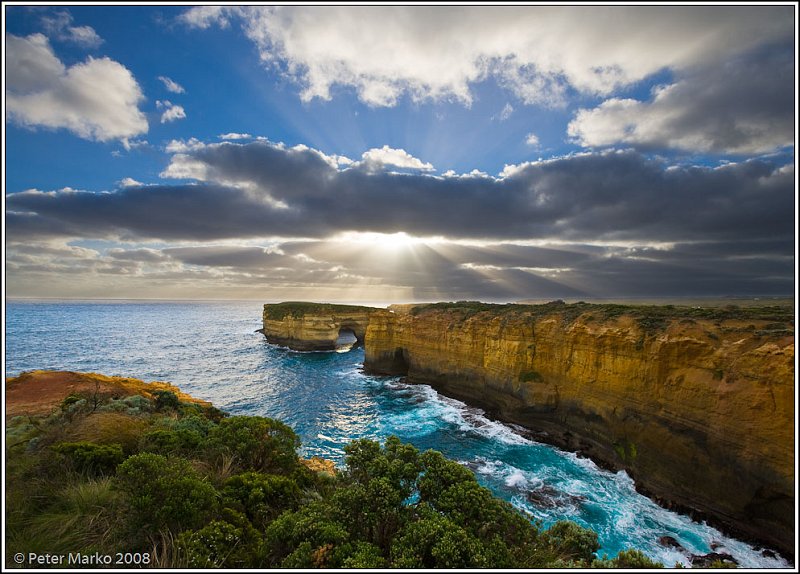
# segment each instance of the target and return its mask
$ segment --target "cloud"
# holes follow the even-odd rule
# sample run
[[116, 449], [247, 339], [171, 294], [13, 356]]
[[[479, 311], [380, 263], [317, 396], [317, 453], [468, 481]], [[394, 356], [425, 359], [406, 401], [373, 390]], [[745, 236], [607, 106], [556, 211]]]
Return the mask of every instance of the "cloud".
[[122, 138], [121, 142], [125, 150], [128, 151], [145, 148], [151, 146], [147, 140], [131, 140], [127, 138]]
[[12, 35], [8, 35], [6, 39], [6, 79], [8, 83], [8, 90], [24, 93], [50, 89], [66, 74], [66, 68], [53, 52], [46, 37], [41, 34], [34, 34], [24, 38]]
[[73, 18], [69, 12], [64, 11], [54, 13], [52, 16], [46, 16], [42, 18], [42, 23], [45, 30], [50, 36], [62, 41], [74, 43], [86, 48], [97, 48], [103, 43], [103, 39], [99, 36], [93, 28], [89, 26], [72, 26]]
[[187, 25], [201, 29], [205, 29], [215, 24], [224, 28], [228, 26], [229, 22], [227, 14], [230, 9], [222, 6], [196, 6], [182, 14], [179, 18]]
[[585, 94], [606, 96], [666, 69], [679, 72], [697, 66], [717, 64], [766, 41], [792, 40], [793, 32], [792, 7], [718, 6], [577, 6], [455, 7], [451, 6], [265, 7], [203, 7], [189, 9], [180, 18], [185, 24], [202, 29], [238, 21], [247, 37], [255, 44], [264, 63], [277, 66], [301, 86], [301, 100], [331, 99], [333, 86], [351, 87], [362, 101], [373, 106], [394, 106], [403, 95], [415, 100], [456, 100], [468, 105], [474, 100], [472, 86], [491, 77], [525, 103], [561, 107], [570, 88]]
[[181, 94], [185, 93], [185, 89], [179, 84], [173, 80], [168, 77], [164, 76], [158, 76], [158, 78], [164, 85], [167, 90], [172, 93]]
[[201, 149], [206, 146], [196, 138], [191, 138], [188, 140], [170, 140], [165, 147], [165, 151], [172, 153], [181, 153]]
[[750, 154], [767, 153], [794, 144], [794, 61], [792, 52], [781, 47], [770, 47], [745, 54], [722, 65], [698, 67], [673, 84], [657, 87], [650, 101], [615, 98], [608, 99], [595, 108], [579, 110], [569, 125], [568, 133], [580, 145], [593, 147], [628, 145], [648, 149], [673, 148], [697, 152]]
[[531, 132], [527, 134], [525, 142], [528, 145], [535, 148], [538, 148], [540, 144], [538, 136], [535, 133]]
[[65, 128], [83, 139], [103, 141], [128, 138], [147, 132], [148, 126], [145, 116], [137, 107], [144, 98], [140, 88], [130, 71], [120, 64], [108, 58], [88, 58], [85, 62], [66, 67], [54, 54], [46, 38], [39, 33], [24, 38], [12, 35], [6, 36], [6, 105], [10, 120], [25, 127]]
[[148, 248], [132, 248], [114, 248], [107, 250], [106, 255], [116, 260], [129, 261], [133, 261], [149, 263], [155, 263], [164, 261], [167, 257], [163, 252], [164, 251]]
[[725, 295], [735, 288], [736, 295], [787, 295], [793, 288], [793, 249], [785, 243], [723, 243], [676, 244], [668, 249], [642, 246], [563, 244], [537, 246], [508, 243], [465, 245], [444, 240], [432, 245], [418, 244], [413, 249], [385, 252], [368, 243], [333, 240], [279, 242], [265, 245], [203, 243], [157, 248], [130, 245], [96, 250], [56, 243], [10, 243], [8, 264], [13, 272], [11, 290], [27, 286], [27, 293], [43, 294], [42, 286], [56, 284], [88, 297], [111, 292], [125, 295], [113, 278], [118, 277], [133, 292], [181, 294], [176, 285], [191, 289], [192, 293], [215, 297], [221, 292], [262, 299], [266, 291], [277, 297], [305, 296], [333, 298], [363, 298], [366, 294], [376, 299], [435, 300], [475, 299], [496, 300], [682, 295]]
[[368, 165], [392, 166], [414, 170], [429, 171], [434, 171], [432, 164], [424, 162], [419, 159], [412, 156], [404, 150], [391, 148], [385, 144], [382, 148], [373, 148], [362, 154], [362, 161]]
[[220, 134], [218, 139], [229, 140], [235, 140], [252, 139], [251, 135], [247, 133], [243, 133], [229, 132], [231, 133]]
[[505, 121], [510, 118], [514, 111], [513, 107], [510, 103], [506, 103], [499, 115], [499, 121]]
[[283, 254], [262, 247], [234, 245], [205, 245], [199, 246], [168, 248], [163, 250], [162, 253], [184, 264], [211, 267], [242, 268], [261, 268], [269, 266], [278, 266], [286, 259]]
[[346, 231], [391, 233], [404, 232], [416, 237], [441, 236], [452, 239], [552, 241], [637, 244], [773, 240], [794, 241], [794, 167], [756, 160], [714, 168], [695, 166], [672, 166], [631, 151], [585, 154], [525, 164], [507, 171], [507, 176], [437, 177], [421, 173], [395, 173], [360, 164], [340, 166], [317, 150], [258, 141], [246, 144], [223, 143], [187, 145], [174, 155], [165, 176], [198, 179], [196, 184], [125, 187], [111, 193], [26, 191], [6, 196], [8, 237], [63, 235], [79, 237], [207, 241], [236, 238], [279, 237], [325, 238]]
[[129, 177], [126, 177], [119, 181], [119, 185], [122, 187], [140, 186], [144, 185], [142, 183], [134, 179]]
[[174, 104], [167, 100], [162, 101], [158, 100], [156, 103], [157, 108], [164, 110], [161, 116], [161, 123], [167, 123], [186, 118], [186, 114], [182, 106]]

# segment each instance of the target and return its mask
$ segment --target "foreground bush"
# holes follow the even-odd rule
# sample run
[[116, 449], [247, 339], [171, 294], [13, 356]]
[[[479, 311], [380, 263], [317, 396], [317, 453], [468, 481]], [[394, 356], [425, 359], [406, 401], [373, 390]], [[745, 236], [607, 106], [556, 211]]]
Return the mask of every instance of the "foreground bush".
[[165, 568], [480, 568], [609, 567], [648, 568], [657, 566], [638, 551], [626, 551], [611, 560], [594, 556], [599, 546], [596, 534], [571, 522], [559, 522], [546, 531], [480, 485], [470, 470], [434, 451], [423, 452], [390, 436], [383, 445], [370, 440], [356, 440], [345, 448], [345, 467], [334, 476], [307, 469], [298, 458], [299, 439], [290, 427], [274, 419], [244, 416], [228, 417], [216, 409], [182, 403], [174, 392], [162, 392], [151, 398], [141, 396], [105, 399], [85, 409], [77, 399], [50, 416], [34, 420], [13, 419], [7, 436], [15, 437], [7, 452], [7, 552], [147, 553], [149, 565]]
[[126, 494], [132, 514], [132, 519], [137, 527], [147, 532], [155, 533], [165, 528], [175, 531], [181, 529], [198, 527], [207, 522], [216, 508], [218, 494], [212, 485], [195, 471], [187, 460], [179, 458], [170, 458], [150, 453], [140, 453], [129, 458], [119, 466], [116, 479], [117, 487]]
[[74, 466], [78, 471], [93, 475], [109, 475], [115, 472], [116, 467], [125, 459], [122, 446], [118, 444], [106, 445], [101, 445], [84, 441], [75, 443], [60, 443], [54, 446], [53, 450], [65, 456]]

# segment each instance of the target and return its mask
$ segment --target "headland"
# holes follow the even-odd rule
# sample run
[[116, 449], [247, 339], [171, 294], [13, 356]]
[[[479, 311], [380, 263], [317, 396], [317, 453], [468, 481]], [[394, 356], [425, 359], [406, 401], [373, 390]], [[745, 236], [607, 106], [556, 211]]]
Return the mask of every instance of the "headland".
[[733, 532], [762, 541], [792, 556], [794, 541], [794, 314], [790, 306], [725, 306], [717, 308], [574, 303], [556, 302], [540, 305], [495, 305], [471, 302], [395, 306], [385, 309], [299, 304], [264, 305], [264, 333], [268, 339], [299, 350], [325, 350], [342, 329], [352, 329], [365, 348], [365, 371], [407, 377], [408, 382], [429, 384], [445, 394], [481, 407], [498, 418], [527, 428], [540, 440], [587, 456], [604, 466], [629, 472], [641, 490], [667, 506], [694, 511]]

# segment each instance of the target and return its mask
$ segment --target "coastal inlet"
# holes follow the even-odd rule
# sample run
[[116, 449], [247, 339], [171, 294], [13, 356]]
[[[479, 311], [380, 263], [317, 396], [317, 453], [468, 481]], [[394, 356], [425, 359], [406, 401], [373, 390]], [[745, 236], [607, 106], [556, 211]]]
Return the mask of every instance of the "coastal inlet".
[[[566, 517], [595, 530], [600, 534], [600, 553], [614, 557], [622, 548], [638, 548], [668, 566], [691, 563], [692, 555], [729, 554], [743, 567], [786, 568], [789, 562], [764, 546], [747, 543], [679, 513], [668, 511], [636, 492], [628, 474], [601, 469], [589, 460], [539, 442], [519, 428], [492, 420], [480, 410], [442, 395], [426, 384], [408, 384], [398, 377], [368, 375], [363, 371], [364, 349], [358, 346], [350, 352], [296, 352], [268, 343], [261, 333], [261, 303], [61, 302], [8, 302], [7, 329], [16, 335], [7, 339], [7, 375], [38, 368], [95, 372], [171, 382], [193, 396], [204, 399], [231, 413], [268, 416], [281, 419], [294, 428], [302, 439], [304, 457], [318, 455], [342, 464], [344, 445], [356, 438], [383, 440], [392, 433], [422, 449], [434, 448], [474, 470], [479, 481], [500, 496], [549, 524]], [[682, 548], [658, 542], [665, 535], [674, 538]]]
[[427, 384], [447, 395], [492, 412], [501, 420], [525, 427], [544, 441], [588, 457], [634, 478], [638, 486], [667, 504], [703, 515], [727, 528], [792, 553], [794, 545], [794, 327], [791, 307], [713, 308], [568, 304], [559, 301], [541, 305], [494, 305], [472, 302], [393, 306], [388, 309], [308, 303], [286, 303], [263, 306], [263, 332], [269, 341], [303, 350], [330, 350], [342, 329], [356, 329], [365, 349], [364, 369], [373, 374], [403, 376], [408, 383]]

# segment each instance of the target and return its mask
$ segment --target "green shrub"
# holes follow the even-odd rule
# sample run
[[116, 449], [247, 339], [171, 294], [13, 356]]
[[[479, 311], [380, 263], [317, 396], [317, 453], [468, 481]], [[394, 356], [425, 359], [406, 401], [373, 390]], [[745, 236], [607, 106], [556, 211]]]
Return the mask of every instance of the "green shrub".
[[389, 436], [382, 447], [376, 442], [365, 439], [355, 440], [345, 447], [347, 474], [350, 478], [362, 485], [366, 485], [375, 478], [385, 478], [400, 492], [403, 499], [409, 497], [416, 486], [416, 482], [422, 468], [420, 458], [419, 451], [411, 445], [402, 443], [396, 436]]
[[535, 526], [508, 503], [496, 497], [487, 489], [472, 481], [464, 481], [453, 485], [443, 491], [439, 497], [431, 503], [438, 511], [482, 541], [488, 542], [496, 538], [505, 545], [513, 546], [533, 543], [536, 539], [538, 531]]
[[28, 442], [38, 434], [39, 430], [39, 426], [36, 421], [30, 417], [22, 416], [16, 416], [6, 421], [6, 448], [11, 449]]
[[114, 473], [116, 468], [125, 458], [121, 444], [109, 444], [101, 445], [85, 441], [71, 443], [64, 442], [51, 447], [54, 451], [65, 456], [74, 466], [76, 470], [92, 475], [109, 475]]
[[206, 526], [196, 531], [183, 532], [177, 542], [179, 547], [185, 552], [188, 566], [192, 568], [220, 568], [243, 567], [236, 552], [241, 543], [242, 531], [227, 522], [221, 521], [213, 521]]
[[354, 484], [338, 489], [331, 499], [334, 517], [341, 523], [346, 525], [352, 537], [369, 542], [384, 550], [388, 550], [394, 537], [405, 523], [409, 512], [408, 507], [403, 504], [405, 498], [388, 477], [372, 478], [366, 485]]
[[578, 563], [583, 562], [589, 564], [595, 559], [595, 553], [600, 547], [597, 533], [589, 529], [582, 527], [571, 521], [558, 521], [540, 535], [540, 546], [549, 556], [552, 561], [560, 560], [565, 562]]
[[278, 475], [268, 475], [255, 472], [248, 472], [230, 477], [225, 483], [222, 492], [224, 505], [244, 512], [252, 524], [262, 528], [284, 511], [296, 509], [300, 502], [302, 494], [296, 482], [290, 478]]
[[269, 418], [250, 416], [236, 416], [221, 420], [217, 426], [211, 429], [208, 439], [210, 447], [220, 454], [233, 455], [238, 468], [242, 470], [252, 470], [273, 473], [290, 473], [298, 465], [296, 450], [300, 445], [300, 440], [290, 427], [279, 421]]
[[609, 568], [632, 569], [646, 569], [663, 568], [662, 564], [654, 561], [649, 558], [640, 551], [633, 549], [627, 549], [619, 552], [617, 556], [613, 559], [594, 560], [592, 564], [592, 568]]
[[148, 452], [152, 452], [166, 454], [178, 454], [187, 455], [196, 452], [204, 441], [204, 437], [195, 431], [187, 429], [167, 430], [159, 429], [147, 433], [143, 436], [140, 445], [140, 450]]
[[353, 543], [346, 543], [336, 548], [333, 553], [331, 559], [332, 564], [337, 568], [346, 568], [377, 569], [386, 567], [386, 561], [382, 554], [381, 549], [371, 543], [360, 541]]
[[264, 538], [269, 554], [269, 564], [274, 567], [278, 566], [300, 568], [305, 568], [326, 564], [328, 556], [326, 548], [331, 549], [347, 541], [348, 535], [346, 527], [333, 518], [333, 510], [327, 502], [317, 501], [302, 507], [297, 512], [287, 511], [271, 522], [265, 531]]
[[97, 410], [101, 412], [120, 412], [132, 415], [137, 415], [150, 412], [154, 409], [154, 404], [144, 396], [140, 395], [132, 395], [119, 399], [113, 398], [106, 403], [99, 406]]
[[195, 432], [205, 438], [216, 424], [201, 413], [195, 414], [185, 414], [178, 419], [173, 419], [167, 418], [166, 422], [170, 430], [186, 430]]
[[72, 393], [65, 397], [62, 401], [60, 407], [62, 411], [67, 411], [72, 409], [70, 408], [77, 403], [82, 402], [80, 401], [86, 402], [86, 398], [80, 395]]
[[118, 467], [116, 481], [117, 487], [126, 494], [136, 525], [148, 532], [154, 533], [164, 528], [177, 532], [181, 530], [200, 527], [212, 516], [217, 506], [217, 491], [195, 471], [187, 460], [176, 458], [167, 458], [161, 455], [149, 453], [141, 453], [130, 457]]
[[223, 512], [225, 520], [215, 520], [198, 530], [184, 532], [178, 537], [176, 545], [184, 558], [186, 566], [193, 568], [252, 568], [258, 566], [261, 539], [258, 533], [243, 515], [227, 509]]
[[443, 492], [452, 486], [464, 482], [476, 482], [474, 474], [468, 469], [454, 461], [448, 460], [438, 451], [428, 450], [420, 456], [423, 473], [418, 482], [420, 500], [435, 502]]
[[181, 407], [181, 402], [174, 392], [167, 390], [159, 390], [152, 393], [155, 397], [155, 408], [157, 411], [172, 410], [176, 410]]
[[443, 516], [430, 512], [424, 517], [408, 525], [392, 546], [391, 553], [392, 567], [399, 568], [469, 568], [494, 566], [485, 562], [480, 543], [461, 528]]

